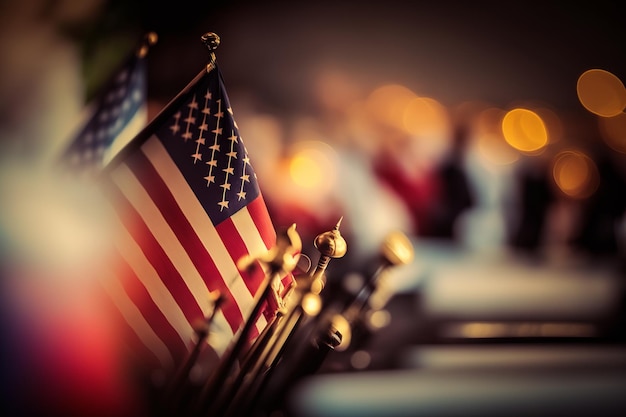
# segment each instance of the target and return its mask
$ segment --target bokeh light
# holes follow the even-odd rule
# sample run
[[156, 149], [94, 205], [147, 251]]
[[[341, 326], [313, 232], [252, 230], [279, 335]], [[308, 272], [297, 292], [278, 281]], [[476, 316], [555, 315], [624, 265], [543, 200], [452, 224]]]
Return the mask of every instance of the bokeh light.
[[303, 189], [311, 192], [327, 190], [333, 185], [336, 175], [334, 152], [330, 146], [323, 142], [313, 141], [315, 142], [300, 142], [293, 146], [293, 153], [289, 163], [289, 170], [290, 176], [294, 183]]
[[568, 196], [579, 199], [586, 198], [593, 194], [599, 185], [599, 176], [597, 167], [591, 158], [579, 150], [565, 150], [556, 155], [553, 165], [553, 175], [555, 182], [561, 191]]
[[450, 123], [447, 110], [440, 102], [433, 98], [427, 97], [416, 97], [408, 102], [404, 110], [403, 116], [405, 129], [410, 133], [417, 136], [435, 138], [447, 138], [449, 135], [449, 125]]
[[626, 154], [626, 113], [621, 113], [612, 117], [602, 117], [598, 118], [599, 130], [602, 138], [609, 147], [618, 152]]
[[626, 89], [620, 79], [609, 71], [598, 69], [590, 69], [581, 74], [577, 83], [577, 93], [581, 104], [589, 111], [599, 116], [606, 117], [612, 117], [622, 112], [626, 106]]
[[321, 310], [322, 306], [322, 302], [319, 295], [311, 293], [307, 293], [303, 298], [302, 303], [302, 308], [304, 312], [308, 315], [312, 317], [316, 316]]
[[535, 154], [541, 151], [548, 143], [548, 133], [544, 123], [540, 116], [535, 112], [531, 110], [522, 108], [516, 108], [506, 113], [502, 121], [502, 130], [504, 137], [508, 143], [516, 149], [529, 154]]
[[[318, 375], [321, 390], [283, 399], [298, 408], [262, 410], [274, 415], [393, 415], [450, 415], [469, 408], [481, 415], [530, 414], [534, 411], [571, 415], [590, 410], [601, 416], [614, 391], [613, 376], [626, 361], [622, 350], [616, 364], [600, 351], [601, 370], [572, 360], [572, 352], [624, 338], [623, 258], [626, 239], [625, 203], [618, 192], [624, 183], [624, 154], [626, 150], [626, 90], [622, 81], [624, 28], [616, 4], [563, 5], [511, 3], [504, 7], [482, 7], [469, 3], [414, 2], [362, 3], [327, 2], [212, 5], [127, 2], [33, 1], [4, 7], [1, 46], [5, 52], [0, 89], [5, 97], [1, 126], [0, 201], [3, 259], [8, 266], [2, 307], [11, 330], [4, 339], [11, 350], [5, 362], [9, 387], [28, 381], [22, 393], [40, 414], [73, 416], [144, 415], [125, 404], [148, 399], [151, 412], [182, 414], [159, 408], [170, 376], [163, 369], [144, 375], [117, 355], [128, 348], [107, 310], [94, 301], [108, 244], [106, 207], [83, 190], [65, 189], [59, 178], [37, 169], [52, 157], [88, 100], [144, 28], [156, 29], [160, 39], [149, 55], [149, 116], [156, 117], [209, 59], [198, 35], [215, 29], [223, 41], [216, 54], [247, 151], [275, 229], [295, 223], [304, 243], [300, 273], [315, 263], [314, 237], [344, 218], [341, 229], [349, 245], [348, 256], [332, 261], [324, 280], [316, 280], [301, 304], [304, 313], [342, 333], [342, 343], [325, 359], [329, 375]], [[342, 311], [348, 296], [359, 294], [380, 257], [379, 244], [391, 229], [405, 231], [417, 250], [405, 267], [382, 272], [357, 321]], [[201, 357], [189, 376], [185, 401], [200, 392], [216, 363]], [[268, 405], [261, 393], [299, 385], [297, 380], [281, 381], [283, 367], [255, 400]], [[232, 339], [224, 337], [217, 324], [207, 340], [223, 355]], [[245, 386], [233, 402], [248, 396], [248, 375], [226, 376], [223, 394], [233, 392], [228, 382], [245, 376]], [[117, 305], [129, 300], [120, 288], [108, 287]], [[309, 348], [307, 325], [291, 339]], [[126, 391], [126, 373], [139, 383], [140, 392]], [[229, 414], [238, 415], [229, 397], [220, 395]], [[467, 128], [467, 140], [454, 141], [457, 127]], [[428, 226], [446, 223], [454, 233], [436, 231]], [[340, 375], [340, 370], [386, 371]], [[467, 189], [472, 201], [455, 205]], [[307, 372], [316, 361], [301, 361]], [[160, 256], [157, 267], [171, 262]], [[475, 353], [489, 358], [476, 361]]]
[[558, 143], [564, 139], [564, 127], [561, 118], [553, 109], [545, 107], [538, 107], [532, 109], [541, 119], [545, 125], [548, 136], [549, 143], [552, 144]]
[[374, 89], [368, 96], [366, 100], [366, 108], [370, 117], [382, 124], [390, 126], [401, 130], [405, 130], [405, 112], [410, 102], [418, 97], [414, 92], [405, 86], [398, 84], [387, 84]]

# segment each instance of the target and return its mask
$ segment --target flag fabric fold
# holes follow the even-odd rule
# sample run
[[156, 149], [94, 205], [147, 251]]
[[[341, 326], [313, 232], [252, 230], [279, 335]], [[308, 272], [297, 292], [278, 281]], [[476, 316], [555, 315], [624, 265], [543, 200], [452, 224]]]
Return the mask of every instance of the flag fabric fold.
[[[215, 315], [207, 342], [219, 356], [224, 352], [253, 308], [255, 294], [266, 278], [266, 266], [257, 261], [256, 267], [240, 271], [236, 263], [243, 257], [265, 253], [276, 244], [276, 234], [255, 174], [234, 117], [219, 68], [213, 63], [211, 69], [204, 70], [163, 109], [159, 115], [113, 158], [101, 175], [115, 222], [119, 227], [113, 235], [115, 250], [113, 274], [104, 284], [127, 335], [130, 348], [157, 366], [170, 369], [181, 361], [193, 347], [196, 326], [212, 312], [211, 293], [217, 291], [226, 297], [226, 301]], [[276, 311], [277, 306], [267, 302], [251, 336], [256, 336]], [[279, 300], [295, 282], [288, 273], [275, 288]]]

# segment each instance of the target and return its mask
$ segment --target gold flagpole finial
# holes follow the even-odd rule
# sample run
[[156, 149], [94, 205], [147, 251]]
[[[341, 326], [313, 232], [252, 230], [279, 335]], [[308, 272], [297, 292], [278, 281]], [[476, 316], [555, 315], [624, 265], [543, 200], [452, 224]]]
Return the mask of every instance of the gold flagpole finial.
[[220, 44], [220, 37], [215, 33], [211, 32], [207, 32], [201, 36], [201, 40], [205, 45], [208, 49], [210, 54], [210, 62], [207, 66], [207, 72], [213, 68], [215, 64], [216, 58], [214, 53]]
[[158, 39], [158, 35], [154, 32], [148, 32], [144, 37], [137, 51], [138, 57], [143, 58], [148, 54], [149, 48], [157, 43]]

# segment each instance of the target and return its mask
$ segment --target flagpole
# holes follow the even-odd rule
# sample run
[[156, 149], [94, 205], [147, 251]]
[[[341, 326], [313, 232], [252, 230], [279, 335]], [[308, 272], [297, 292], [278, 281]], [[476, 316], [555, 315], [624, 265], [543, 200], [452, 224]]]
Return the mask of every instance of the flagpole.
[[[296, 225], [292, 224], [285, 232], [278, 235], [276, 245], [266, 254], [257, 259], [268, 266], [268, 271], [264, 282], [255, 297], [253, 307], [239, 331], [235, 340], [223, 357], [217, 369], [204, 385], [196, 402], [193, 415], [198, 417], [209, 410], [213, 406], [219, 410], [229, 404], [227, 396], [229, 392], [228, 387], [223, 387], [244, 350], [251, 330], [257, 320], [263, 306], [271, 294], [274, 281], [279, 280], [283, 274], [289, 273], [295, 268], [302, 246], [299, 234], [296, 230]], [[216, 415], [220, 415], [216, 410], [212, 410]]]
[[213, 322], [218, 310], [222, 307], [222, 304], [226, 301], [226, 297], [218, 291], [213, 292], [215, 293], [210, 294], [213, 302], [213, 308], [211, 312], [201, 325], [195, 330], [197, 339], [192, 350], [183, 364], [179, 368], [164, 391], [162, 404], [166, 407], [167, 411], [172, 412], [176, 411], [176, 407], [181, 406], [181, 398], [191, 370], [197, 361], [203, 347], [208, 338], [211, 328]]
[[[314, 325], [307, 320], [315, 320], [316, 312], [307, 310], [305, 303], [314, 299], [321, 305], [322, 301], [319, 295], [324, 288], [326, 279], [325, 272], [331, 258], [342, 258], [347, 251], [347, 244], [339, 230], [343, 217], [341, 217], [332, 230], [319, 234], [315, 239], [314, 244], [320, 255], [316, 268], [310, 273], [305, 282], [298, 292], [291, 308], [286, 316], [282, 318], [279, 327], [257, 361], [249, 372], [248, 378], [238, 385], [238, 390], [227, 415], [237, 415], [245, 411], [251, 411], [260, 399], [265, 388], [265, 384], [269, 382], [275, 372], [277, 364], [281, 361], [287, 349], [303, 341], [292, 339], [301, 332], [301, 327], [307, 325]], [[329, 336], [330, 339], [334, 338], [334, 334]], [[320, 350], [324, 349], [320, 346]]]
[[[353, 328], [367, 310], [367, 303], [377, 288], [378, 284], [387, 268], [408, 264], [413, 260], [414, 252], [412, 244], [406, 235], [400, 231], [389, 233], [381, 245], [379, 265], [369, 279], [365, 280], [359, 290], [350, 294], [348, 299], [333, 299], [331, 295], [320, 312], [309, 322], [297, 329], [298, 333], [280, 363], [270, 368], [259, 382], [257, 388], [246, 401], [241, 400], [236, 403], [236, 408], [232, 414], [226, 416], [249, 415], [259, 408], [268, 415], [285, 405], [286, 395], [294, 384], [306, 377], [318, 372], [329, 353], [341, 346], [344, 351], [352, 341]], [[363, 339], [355, 342], [364, 343]]]

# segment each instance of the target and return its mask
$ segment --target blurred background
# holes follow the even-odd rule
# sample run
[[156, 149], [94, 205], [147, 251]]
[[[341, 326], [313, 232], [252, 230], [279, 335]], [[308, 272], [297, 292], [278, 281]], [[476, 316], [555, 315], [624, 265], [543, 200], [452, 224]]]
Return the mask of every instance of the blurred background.
[[517, 409], [534, 416], [566, 411], [573, 415], [609, 415], [625, 402], [617, 394], [624, 385], [624, 299], [626, 103], [623, 19], [615, 2], [414, 2], [390, 0], [384, 2], [330, 1], [307, 2], [199, 1], [39, 0], [24, 2], [5, 0], [0, 3], [0, 148], [0, 231], [5, 299], [3, 306], [5, 385], [10, 396], [39, 377], [43, 388], [34, 395], [51, 414], [122, 415], [136, 406], [132, 388], [124, 389], [115, 368], [106, 321], [83, 297], [85, 276], [75, 259], [94, 247], [77, 238], [92, 230], [82, 222], [92, 207], [61, 199], [42, 169], [67, 142], [87, 103], [146, 32], [155, 31], [159, 38], [148, 55], [148, 116], [152, 118], [208, 63], [209, 55], [199, 36], [211, 30], [222, 38], [216, 53], [233, 109], [276, 228], [296, 223], [307, 252], [315, 262], [314, 236], [340, 223], [349, 251], [328, 266], [329, 283], [341, 287], [346, 276], [369, 274], [387, 234], [399, 230], [409, 238], [416, 254], [410, 263], [392, 269], [382, 290], [384, 302], [370, 308], [388, 317], [361, 345], [331, 355], [317, 378], [294, 389], [292, 415], [462, 415], [470, 405], [484, 415], [508, 415]]

